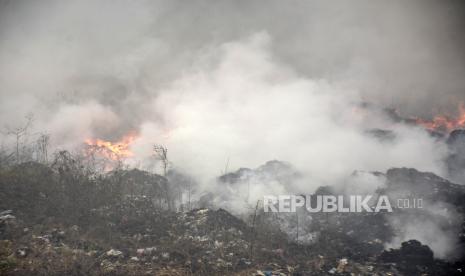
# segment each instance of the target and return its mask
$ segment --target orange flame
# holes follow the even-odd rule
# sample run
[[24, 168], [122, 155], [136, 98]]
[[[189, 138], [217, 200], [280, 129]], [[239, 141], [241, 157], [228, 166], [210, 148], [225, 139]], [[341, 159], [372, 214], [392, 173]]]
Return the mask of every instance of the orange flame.
[[450, 132], [456, 129], [465, 128], [465, 106], [463, 102], [459, 106], [459, 114], [456, 118], [452, 118], [446, 115], [439, 115], [435, 116], [432, 120], [426, 120], [418, 118], [415, 119], [416, 124], [420, 125], [429, 130], [434, 131], [445, 131]]
[[132, 143], [136, 137], [135, 135], [125, 135], [120, 141], [114, 142], [107, 141], [100, 139], [86, 139], [85, 142], [87, 145], [90, 152], [96, 152], [106, 158], [113, 160], [119, 160], [128, 158], [133, 156], [133, 152], [129, 148]]

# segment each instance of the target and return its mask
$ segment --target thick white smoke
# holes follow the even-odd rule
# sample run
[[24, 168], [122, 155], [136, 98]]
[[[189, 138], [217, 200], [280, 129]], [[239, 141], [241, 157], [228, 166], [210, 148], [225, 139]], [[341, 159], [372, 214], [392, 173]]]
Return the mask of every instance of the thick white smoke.
[[[356, 104], [362, 100], [355, 89], [322, 79], [310, 79], [300, 76], [285, 64], [278, 63], [271, 54], [272, 38], [265, 32], [259, 32], [241, 40], [224, 44], [208, 53], [155, 98], [152, 103], [153, 114], [142, 125], [140, 135], [133, 148], [137, 156], [151, 155], [151, 144], [161, 143], [169, 147], [172, 163], [205, 180], [220, 173], [229, 159], [231, 169], [242, 167], [256, 167], [269, 160], [275, 159], [289, 161], [308, 176], [310, 189], [319, 185], [334, 183], [349, 175], [353, 170], [384, 171], [392, 167], [412, 167], [441, 174], [441, 161], [445, 152], [443, 146], [421, 130], [392, 123], [380, 114], [358, 114]], [[379, 140], [365, 132], [371, 127], [385, 127], [395, 132], [397, 136], [393, 141]]]

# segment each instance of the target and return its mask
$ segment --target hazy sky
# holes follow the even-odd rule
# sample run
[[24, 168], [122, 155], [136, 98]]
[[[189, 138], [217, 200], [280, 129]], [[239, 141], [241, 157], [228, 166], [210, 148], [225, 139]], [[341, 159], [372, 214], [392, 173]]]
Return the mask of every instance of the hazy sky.
[[[212, 160], [215, 168], [232, 154], [236, 165], [256, 165], [273, 158], [288, 159], [302, 165], [308, 163], [309, 155], [318, 156], [323, 162], [311, 164], [318, 171], [338, 159], [340, 163], [330, 167], [336, 172], [347, 172], [346, 164], [372, 169], [405, 164], [430, 170], [441, 156], [433, 152], [438, 146], [423, 136], [426, 151], [411, 145], [417, 134], [409, 133], [393, 147], [374, 143], [372, 151], [362, 132], [361, 122], [351, 117], [352, 105], [364, 101], [384, 107], [396, 107], [405, 115], [427, 116], [437, 112], [455, 112], [459, 101], [465, 100], [464, 22], [462, 16], [465, 11], [461, 1], [350, 1], [334, 3], [326, 1], [0, 1], [0, 125], [19, 126], [27, 113], [34, 112], [36, 130], [51, 133], [54, 144], [60, 147], [71, 147], [90, 137], [116, 139], [131, 131], [139, 132], [141, 136], [134, 150], [143, 156], [148, 144], [159, 141], [170, 145], [178, 163]], [[386, 160], [373, 162], [371, 156], [377, 152], [386, 152]], [[381, 117], [372, 126], [392, 128]], [[301, 156], [283, 148], [291, 144], [298, 147]], [[421, 154], [432, 157], [419, 159]], [[248, 156], [253, 148], [254, 158]]]
[[[465, 6], [459, 1], [348, 1], [336, 4], [323, 1], [103, 1], [0, 1], [0, 44], [2, 96], [2, 119], [9, 117], [11, 110], [26, 112], [36, 108], [31, 101], [41, 104], [65, 98], [79, 100], [92, 98], [118, 111], [132, 93], [154, 95], [161, 85], [179, 76], [201, 54], [223, 43], [241, 39], [256, 32], [266, 31], [272, 39], [273, 58], [308, 78], [344, 82], [359, 89], [368, 101], [381, 102], [385, 105], [399, 107], [406, 113], [428, 113], [434, 109], [453, 109], [447, 105], [465, 99], [465, 48], [463, 35]], [[13, 95], [17, 100], [7, 103], [7, 99]], [[19, 100], [23, 107], [18, 110]]]

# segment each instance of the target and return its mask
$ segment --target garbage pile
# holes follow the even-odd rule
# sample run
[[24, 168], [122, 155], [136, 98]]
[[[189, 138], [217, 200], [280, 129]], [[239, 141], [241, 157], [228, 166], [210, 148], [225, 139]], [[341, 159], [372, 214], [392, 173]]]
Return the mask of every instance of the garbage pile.
[[[82, 193], [77, 195], [80, 200], [84, 200], [107, 184], [114, 191], [119, 183], [134, 183], [143, 178], [143, 184], [132, 190], [127, 187], [120, 191], [118, 200], [108, 197], [99, 202], [78, 205], [82, 213], [77, 212], [70, 218], [62, 214], [51, 199], [62, 198], [62, 204], [69, 207], [67, 193], [79, 191], [55, 190], [67, 184], [43, 166], [30, 166], [35, 177], [27, 178], [22, 174], [17, 176], [11, 172], [5, 175], [0, 174], [0, 189], [8, 188], [8, 198], [1, 193], [0, 212], [0, 275], [461, 275], [465, 266], [459, 254], [456, 259], [443, 259], [434, 246], [429, 246], [422, 240], [406, 238], [397, 246], [388, 247], [395, 239], [408, 236], [401, 224], [415, 221], [414, 217], [439, 222], [445, 232], [456, 238], [458, 248], [464, 248], [465, 228], [463, 223], [465, 188], [432, 174], [404, 168], [390, 170], [386, 173], [374, 173], [386, 182], [377, 192], [395, 195], [414, 194], [440, 209], [427, 208], [411, 212], [404, 210], [395, 213], [400, 224], [393, 223], [392, 215], [385, 213], [301, 213], [285, 214], [265, 213], [259, 208], [242, 215], [235, 215], [227, 210], [215, 207], [176, 211], [170, 208], [172, 195], [166, 193], [165, 179], [138, 171], [115, 173], [105, 179], [94, 178], [90, 179], [67, 175], [65, 180], [80, 181], [80, 188], [98, 182], [89, 194]], [[279, 179], [298, 178], [294, 171], [278, 162], [272, 162], [257, 170], [262, 179]], [[243, 169], [240, 173], [231, 173], [221, 182], [231, 185], [248, 178], [251, 172]], [[31, 179], [40, 184], [27, 193], [27, 183], [18, 184], [18, 190], [12, 190], [9, 183], [18, 183]], [[338, 193], [338, 187], [327, 186], [316, 190], [320, 194]], [[151, 180], [157, 184], [150, 198], [143, 194], [150, 186]], [[269, 173], [278, 167], [284, 168], [284, 173]], [[54, 189], [47, 188], [46, 180], [53, 184]], [[446, 215], [453, 210], [454, 220]], [[28, 166], [22, 165], [21, 170], [26, 170]]]

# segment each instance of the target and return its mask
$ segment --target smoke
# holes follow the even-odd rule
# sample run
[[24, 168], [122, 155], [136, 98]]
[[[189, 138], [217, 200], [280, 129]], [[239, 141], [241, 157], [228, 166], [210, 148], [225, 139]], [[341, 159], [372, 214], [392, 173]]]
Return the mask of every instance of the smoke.
[[400, 229], [392, 241], [385, 246], [389, 248], [398, 248], [403, 241], [414, 239], [428, 245], [433, 251], [436, 257], [446, 259], [455, 259], [463, 253], [459, 245], [459, 235], [463, 219], [462, 215], [455, 210], [454, 206], [447, 206], [447, 204], [433, 204], [429, 203], [425, 208], [427, 216], [415, 212], [390, 216], [388, 220], [390, 225], [395, 229]]
[[353, 1], [336, 5], [321, 1], [293, 1], [285, 6], [279, 1], [197, 1], [191, 4], [180, 1], [49, 1], [37, 3], [26, 1], [1, 1], [0, 34], [2, 43], [0, 47], [1, 123], [19, 123], [24, 115], [33, 111], [44, 129], [50, 116], [60, 116], [56, 111], [69, 102], [85, 103], [92, 100], [118, 114], [119, 125], [110, 131], [94, 131], [96, 136], [115, 139], [130, 130], [137, 130], [147, 114], [153, 112], [146, 104], [150, 98], [156, 97], [164, 87], [180, 77], [201, 54], [209, 55], [209, 50], [231, 41], [237, 41], [264, 30], [273, 40], [269, 50], [278, 63], [287, 65], [304, 78], [339, 82], [357, 90], [363, 100], [398, 108], [403, 114], [425, 116], [439, 111], [454, 112], [458, 101], [465, 101], [463, 74], [465, 70], [463, 55], [463, 4], [451, 1], [390, 1], [386, 3], [378, 1]]
[[[355, 103], [361, 101], [357, 91], [348, 89], [342, 85], [322, 79], [309, 79], [300, 76], [287, 66], [274, 60], [270, 50], [273, 39], [265, 32], [260, 32], [236, 42], [225, 43], [194, 65], [192, 71], [187, 71], [169, 87], [164, 90], [151, 102], [152, 110], [156, 110], [155, 118], [150, 118], [141, 125], [140, 137], [133, 148], [137, 156], [151, 154], [150, 148], [156, 139], [170, 149], [170, 156], [174, 163], [204, 180], [209, 176], [218, 175], [223, 169], [227, 160], [231, 160], [231, 168], [240, 166], [255, 167], [273, 159], [289, 161], [308, 176], [314, 186], [336, 182], [350, 174], [354, 169], [371, 170], [385, 170], [393, 166], [408, 166], [442, 174], [441, 162], [445, 149], [422, 130], [392, 123], [380, 114], [370, 114], [369, 120], [354, 111]], [[397, 133], [396, 140], [389, 142], [380, 141], [365, 132], [373, 122], [379, 127], [388, 127]]]
[[[36, 2], [0, 1], [0, 126], [21, 125], [27, 113], [34, 112], [34, 132], [50, 133], [55, 148], [72, 148], [81, 144], [86, 138], [118, 139], [130, 132], [139, 134], [132, 147], [136, 157], [128, 162], [152, 169], [150, 159], [153, 143], [166, 145], [171, 163], [199, 179], [204, 192], [212, 188], [211, 179], [223, 172], [228, 160], [230, 171], [242, 167], [256, 167], [271, 159], [287, 160], [305, 175], [305, 180], [291, 187], [278, 183], [256, 183], [251, 191], [252, 200], [271, 190], [309, 193], [321, 185], [339, 183], [355, 170], [384, 171], [392, 167], [411, 167], [444, 175], [443, 162], [447, 147], [420, 129], [393, 122], [384, 113], [371, 110], [360, 112], [359, 103], [368, 102], [383, 107], [392, 107], [407, 115], [430, 116], [437, 111], [456, 111], [456, 102], [465, 101], [465, 63], [463, 57], [463, 5], [450, 1], [353, 1], [336, 5], [323, 1], [216, 1], [45, 1]], [[394, 134], [393, 139], [379, 139], [366, 131], [374, 128], [387, 129]]]

